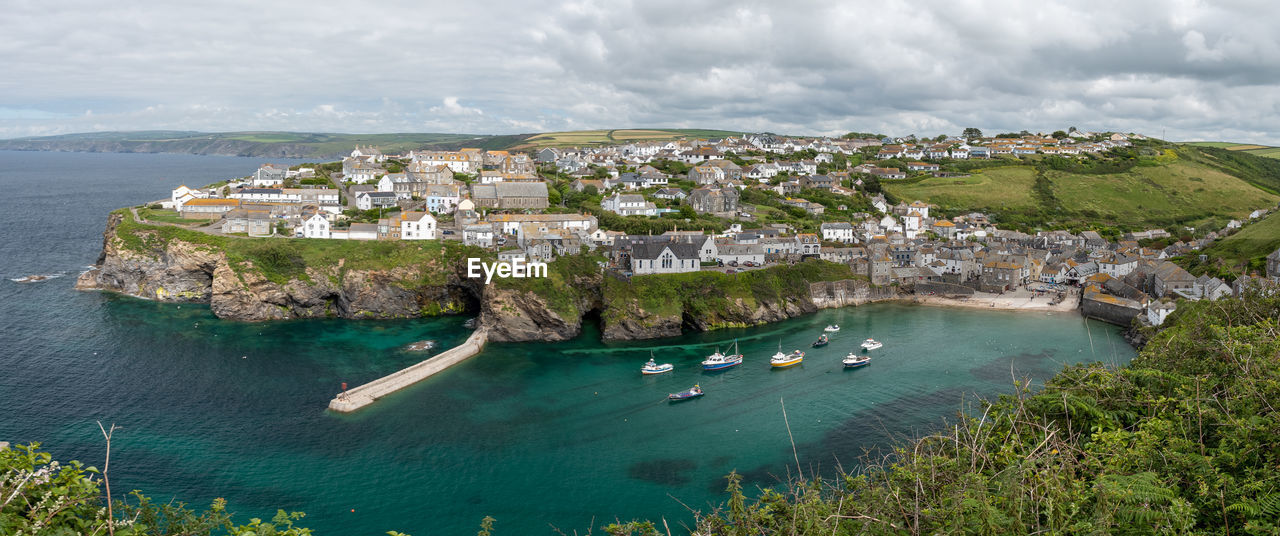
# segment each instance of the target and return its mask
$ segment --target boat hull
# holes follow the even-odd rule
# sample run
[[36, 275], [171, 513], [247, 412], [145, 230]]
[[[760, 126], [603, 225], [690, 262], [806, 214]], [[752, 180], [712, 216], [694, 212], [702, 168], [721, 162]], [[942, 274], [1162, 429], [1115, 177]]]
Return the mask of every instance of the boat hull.
[[867, 361], [856, 362], [850, 363], [844, 363], [844, 368], [858, 368], [863, 367], [869, 364], [869, 360]]
[[741, 364], [743, 359], [739, 358], [735, 360], [722, 363], [714, 363], [710, 364], [706, 363], [702, 363], [701, 365], [704, 371], [714, 371], [727, 369]]
[[659, 369], [642, 369], [641, 373], [645, 375], [654, 375], [661, 374], [674, 371], [672, 366], [671, 368]]
[[785, 368], [801, 364], [804, 358], [799, 358], [793, 360], [777, 362], [772, 362], [771, 365], [772, 368]]

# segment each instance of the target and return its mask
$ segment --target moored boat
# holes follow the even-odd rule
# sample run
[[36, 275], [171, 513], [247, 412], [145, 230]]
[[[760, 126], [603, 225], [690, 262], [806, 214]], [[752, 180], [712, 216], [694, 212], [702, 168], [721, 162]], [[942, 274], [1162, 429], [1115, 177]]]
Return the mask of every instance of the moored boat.
[[676, 393], [669, 394], [668, 399], [672, 401], [680, 401], [700, 397], [704, 394], [699, 385], [695, 384], [693, 387], [687, 390]]
[[737, 341], [735, 339], [734, 348], [734, 353], [727, 355], [723, 354], [718, 350], [700, 363], [705, 371], [723, 370], [741, 364], [743, 360], [743, 355], [739, 353]]
[[651, 352], [651, 359], [642, 367], [641, 372], [646, 375], [659, 374], [667, 372], [670, 372], [675, 368], [671, 363], [657, 364]]
[[781, 347], [779, 342], [779, 351], [773, 355], [770, 361], [771, 367], [776, 368], [781, 368], [793, 366], [801, 363], [805, 354], [799, 350], [795, 350], [789, 354], [785, 354], [781, 351]]
[[819, 337], [816, 341], [812, 343], [812, 347], [819, 347], [826, 346], [829, 342], [828, 337], [824, 334]]
[[832, 325], [828, 325], [824, 330], [824, 331], [829, 332], [836, 332], [840, 331], [840, 327], [838, 325], [834, 324]]
[[864, 355], [860, 355], [850, 352], [842, 361], [845, 368], [855, 368], [867, 365], [871, 360], [870, 356]]
[[865, 350], [873, 350], [881, 348], [883, 344], [868, 337], [860, 346]]

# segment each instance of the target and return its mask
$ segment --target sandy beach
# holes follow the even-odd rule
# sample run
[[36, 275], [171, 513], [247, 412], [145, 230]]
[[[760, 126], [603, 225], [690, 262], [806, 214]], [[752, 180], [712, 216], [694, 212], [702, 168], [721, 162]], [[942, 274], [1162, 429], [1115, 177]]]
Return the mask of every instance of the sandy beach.
[[1054, 295], [1037, 295], [1024, 287], [1014, 291], [997, 294], [977, 292], [970, 298], [951, 298], [938, 296], [918, 295], [903, 300], [909, 302], [935, 306], [947, 306], [996, 310], [1071, 312], [1078, 310], [1079, 297], [1078, 289], [1073, 289], [1060, 304], [1051, 305]]

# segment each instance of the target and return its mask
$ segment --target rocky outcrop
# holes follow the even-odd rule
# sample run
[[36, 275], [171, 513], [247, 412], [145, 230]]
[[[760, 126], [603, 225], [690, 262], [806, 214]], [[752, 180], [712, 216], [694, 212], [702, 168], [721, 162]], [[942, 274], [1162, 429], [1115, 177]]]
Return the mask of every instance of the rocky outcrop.
[[812, 313], [827, 308], [862, 305], [869, 302], [897, 299], [899, 295], [895, 289], [888, 287], [873, 287], [865, 280], [843, 280], [810, 283], [807, 294], [781, 299], [764, 299], [751, 303], [740, 298], [725, 302], [724, 306], [709, 311], [688, 311], [678, 307], [661, 312], [645, 310], [635, 301], [619, 303], [612, 299], [605, 299], [610, 309], [603, 322], [603, 339], [608, 340], [630, 340], [677, 336], [687, 330], [704, 331], [733, 327], [744, 327], [780, 321]]
[[862, 280], [842, 280], [840, 281], [818, 282], [810, 283], [810, 300], [819, 309], [835, 308], [851, 306], [857, 306], [872, 302], [898, 299], [902, 297], [894, 287], [872, 287], [868, 281]]
[[460, 267], [445, 267], [453, 270], [442, 285], [422, 285], [424, 267], [408, 266], [385, 270], [342, 270], [342, 266], [308, 267], [304, 276], [281, 283], [271, 281], [247, 261], [233, 267], [222, 250], [206, 245], [172, 239], [144, 252], [126, 248], [116, 232], [124, 216], [113, 213], [104, 236], [104, 248], [97, 265], [79, 278], [75, 287], [84, 290], [109, 290], [151, 300], [209, 303], [214, 314], [221, 318], [250, 321], [335, 317], [346, 318], [406, 318], [441, 314], [473, 312], [478, 308], [479, 288], [459, 275]]
[[218, 266], [226, 264], [225, 254], [198, 245], [178, 242], [148, 254], [139, 253], [122, 247], [115, 231], [124, 216], [120, 214], [111, 214], [105, 233], [103, 250], [95, 267], [81, 275], [77, 281], [76, 288], [84, 290], [96, 289], [109, 290], [144, 298], [163, 301], [208, 302], [211, 296], [213, 276]]
[[527, 341], [560, 341], [572, 339], [581, 333], [584, 316], [601, 308], [601, 275], [578, 276], [563, 287], [550, 292], [540, 293], [529, 290], [505, 288], [491, 285], [484, 286], [481, 303], [481, 326], [489, 331], [489, 340], [510, 342]]

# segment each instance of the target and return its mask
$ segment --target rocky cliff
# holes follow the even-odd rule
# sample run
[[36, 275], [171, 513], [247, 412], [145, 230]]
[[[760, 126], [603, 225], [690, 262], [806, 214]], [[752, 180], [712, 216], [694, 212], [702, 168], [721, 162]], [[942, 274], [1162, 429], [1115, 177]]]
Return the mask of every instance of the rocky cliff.
[[[104, 236], [103, 251], [95, 267], [80, 276], [75, 288], [109, 290], [151, 300], [209, 303], [214, 314], [221, 318], [250, 321], [332, 317], [349, 318], [401, 318], [478, 311], [479, 286], [461, 276], [462, 266], [405, 266], [382, 270], [346, 269], [341, 262], [330, 266], [307, 266], [302, 276], [282, 282], [271, 280], [249, 260], [230, 262], [226, 249], [203, 243], [179, 239], [155, 239], [159, 232], [156, 228], [121, 229], [127, 214], [111, 214]], [[442, 270], [446, 272], [439, 284], [424, 284], [424, 269]], [[130, 235], [145, 247], [129, 247], [124, 237]]]

